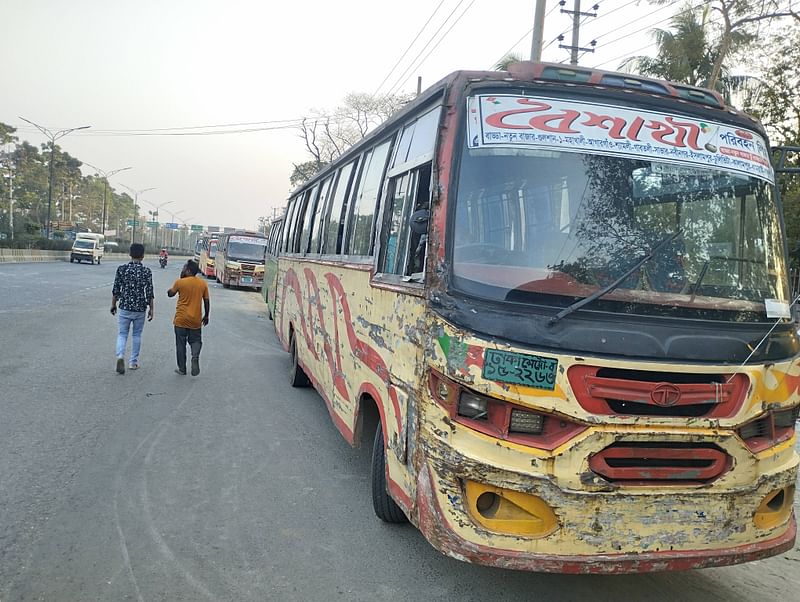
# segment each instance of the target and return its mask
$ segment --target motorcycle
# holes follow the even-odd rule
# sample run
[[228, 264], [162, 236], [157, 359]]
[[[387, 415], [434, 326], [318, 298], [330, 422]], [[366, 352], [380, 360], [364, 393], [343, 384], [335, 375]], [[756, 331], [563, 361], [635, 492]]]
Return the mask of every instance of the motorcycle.
[[160, 268], [164, 269], [167, 265], [167, 257], [165, 256], [160, 256], [159, 259]]

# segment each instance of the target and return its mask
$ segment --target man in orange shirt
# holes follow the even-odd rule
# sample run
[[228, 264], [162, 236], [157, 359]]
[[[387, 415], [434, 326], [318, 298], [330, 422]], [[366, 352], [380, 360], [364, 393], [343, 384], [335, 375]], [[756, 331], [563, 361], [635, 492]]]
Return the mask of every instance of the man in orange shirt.
[[[191, 352], [191, 373], [193, 377], [200, 373], [199, 356], [202, 345], [201, 326], [208, 326], [210, 306], [208, 287], [204, 279], [195, 278], [199, 270], [198, 264], [192, 260], [188, 260], [182, 270], [180, 279], [176, 280], [172, 287], [167, 292], [169, 298], [179, 294], [175, 316], [173, 321], [176, 339], [177, 362], [178, 368], [174, 371], [181, 375], [186, 375], [186, 346], [188, 342]], [[204, 314], [201, 318], [201, 310], [204, 306]]]

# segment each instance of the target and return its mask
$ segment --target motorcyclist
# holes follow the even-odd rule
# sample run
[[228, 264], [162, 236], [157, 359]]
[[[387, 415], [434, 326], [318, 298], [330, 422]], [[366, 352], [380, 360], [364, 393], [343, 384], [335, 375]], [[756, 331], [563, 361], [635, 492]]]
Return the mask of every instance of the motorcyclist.
[[162, 248], [160, 251], [159, 256], [159, 260], [162, 267], [166, 265], [168, 258], [168, 253], [166, 248]]

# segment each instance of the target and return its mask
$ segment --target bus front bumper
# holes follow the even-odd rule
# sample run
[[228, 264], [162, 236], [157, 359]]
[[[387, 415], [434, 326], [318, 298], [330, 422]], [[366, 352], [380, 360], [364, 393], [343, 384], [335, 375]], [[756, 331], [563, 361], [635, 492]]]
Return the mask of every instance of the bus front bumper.
[[[428, 541], [443, 554], [462, 561], [505, 569], [570, 574], [619, 574], [685, 570], [732, 565], [767, 558], [791, 549], [794, 545], [797, 528], [794, 512], [780, 535], [759, 541], [727, 547], [708, 549], [661, 550], [657, 551], [562, 555], [506, 549], [471, 541], [462, 536], [451, 521], [452, 514], [442, 510], [448, 500], [452, 506], [459, 502], [449, 493], [443, 499], [441, 487], [437, 486], [438, 479], [427, 464], [423, 464], [417, 479], [417, 506], [418, 526]], [[483, 532], [484, 536], [488, 535], [491, 541], [491, 533]]]
[[231, 273], [227, 279], [227, 284], [238, 287], [258, 289], [262, 288], [263, 285], [264, 275], [262, 271], [257, 273]]

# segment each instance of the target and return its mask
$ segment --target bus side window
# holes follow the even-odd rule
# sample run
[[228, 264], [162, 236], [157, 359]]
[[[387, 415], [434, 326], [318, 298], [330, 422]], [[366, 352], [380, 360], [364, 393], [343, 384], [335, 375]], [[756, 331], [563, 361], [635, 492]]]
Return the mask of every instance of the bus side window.
[[320, 252], [320, 246], [321, 234], [323, 231], [323, 224], [324, 218], [330, 199], [331, 185], [334, 179], [331, 175], [321, 184], [319, 196], [313, 218], [313, 223], [310, 244], [309, 253], [316, 254]]
[[288, 252], [293, 253], [298, 252], [300, 233], [301, 219], [304, 212], [308, 197], [308, 193], [306, 192], [297, 196], [296, 209], [293, 216], [290, 228], [290, 236], [288, 244]]
[[391, 139], [384, 142], [365, 154], [365, 160], [358, 186], [357, 194], [352, 198], [352, 207], [348, 213], [347, 244], [347, 254], [353, 255], [368, 256], [372, 254], [373, 246], [373, 230], [375, 214], [379, 199], [383, 177], [392, 140]]
[[379, 272], [404, 276], [410, 276], [424, 272], [425, 253], [427, 245], [427, 234], [413, 231], [410, 226], [411, 216], [418, 211], [430, 209], [430, 185], [432, 166], [428, 163], [392, 178], [389, 185], [387, 203], [387, 215], [382, 256]]
[[354, 160], [340, 169], [332, 199], [327, 217], [325, 230], [323, 235], [322, 254], [340, 254], [344, 228], [344, 212], [346, 205], [346, 199], [350, 190], [357, 160]]
[[292, 220], [298, 203], [297, 202], [298, 198], [296, 196], [294, 199], [290, 200], [285, 219], [283, 223], [283, 228], [280, 247], [283, 252], [289, 252], [289, 244], [291, 229]]
[[302, 254], [307, 254], [311, 235], [313, 218], [316, 204], [318, 188], [316, 186], [305, 194], [306, 202], [305, 210], [302, 218], [302, 222], [298, 224], [298, 228], [301, 228], [298, 251]]

